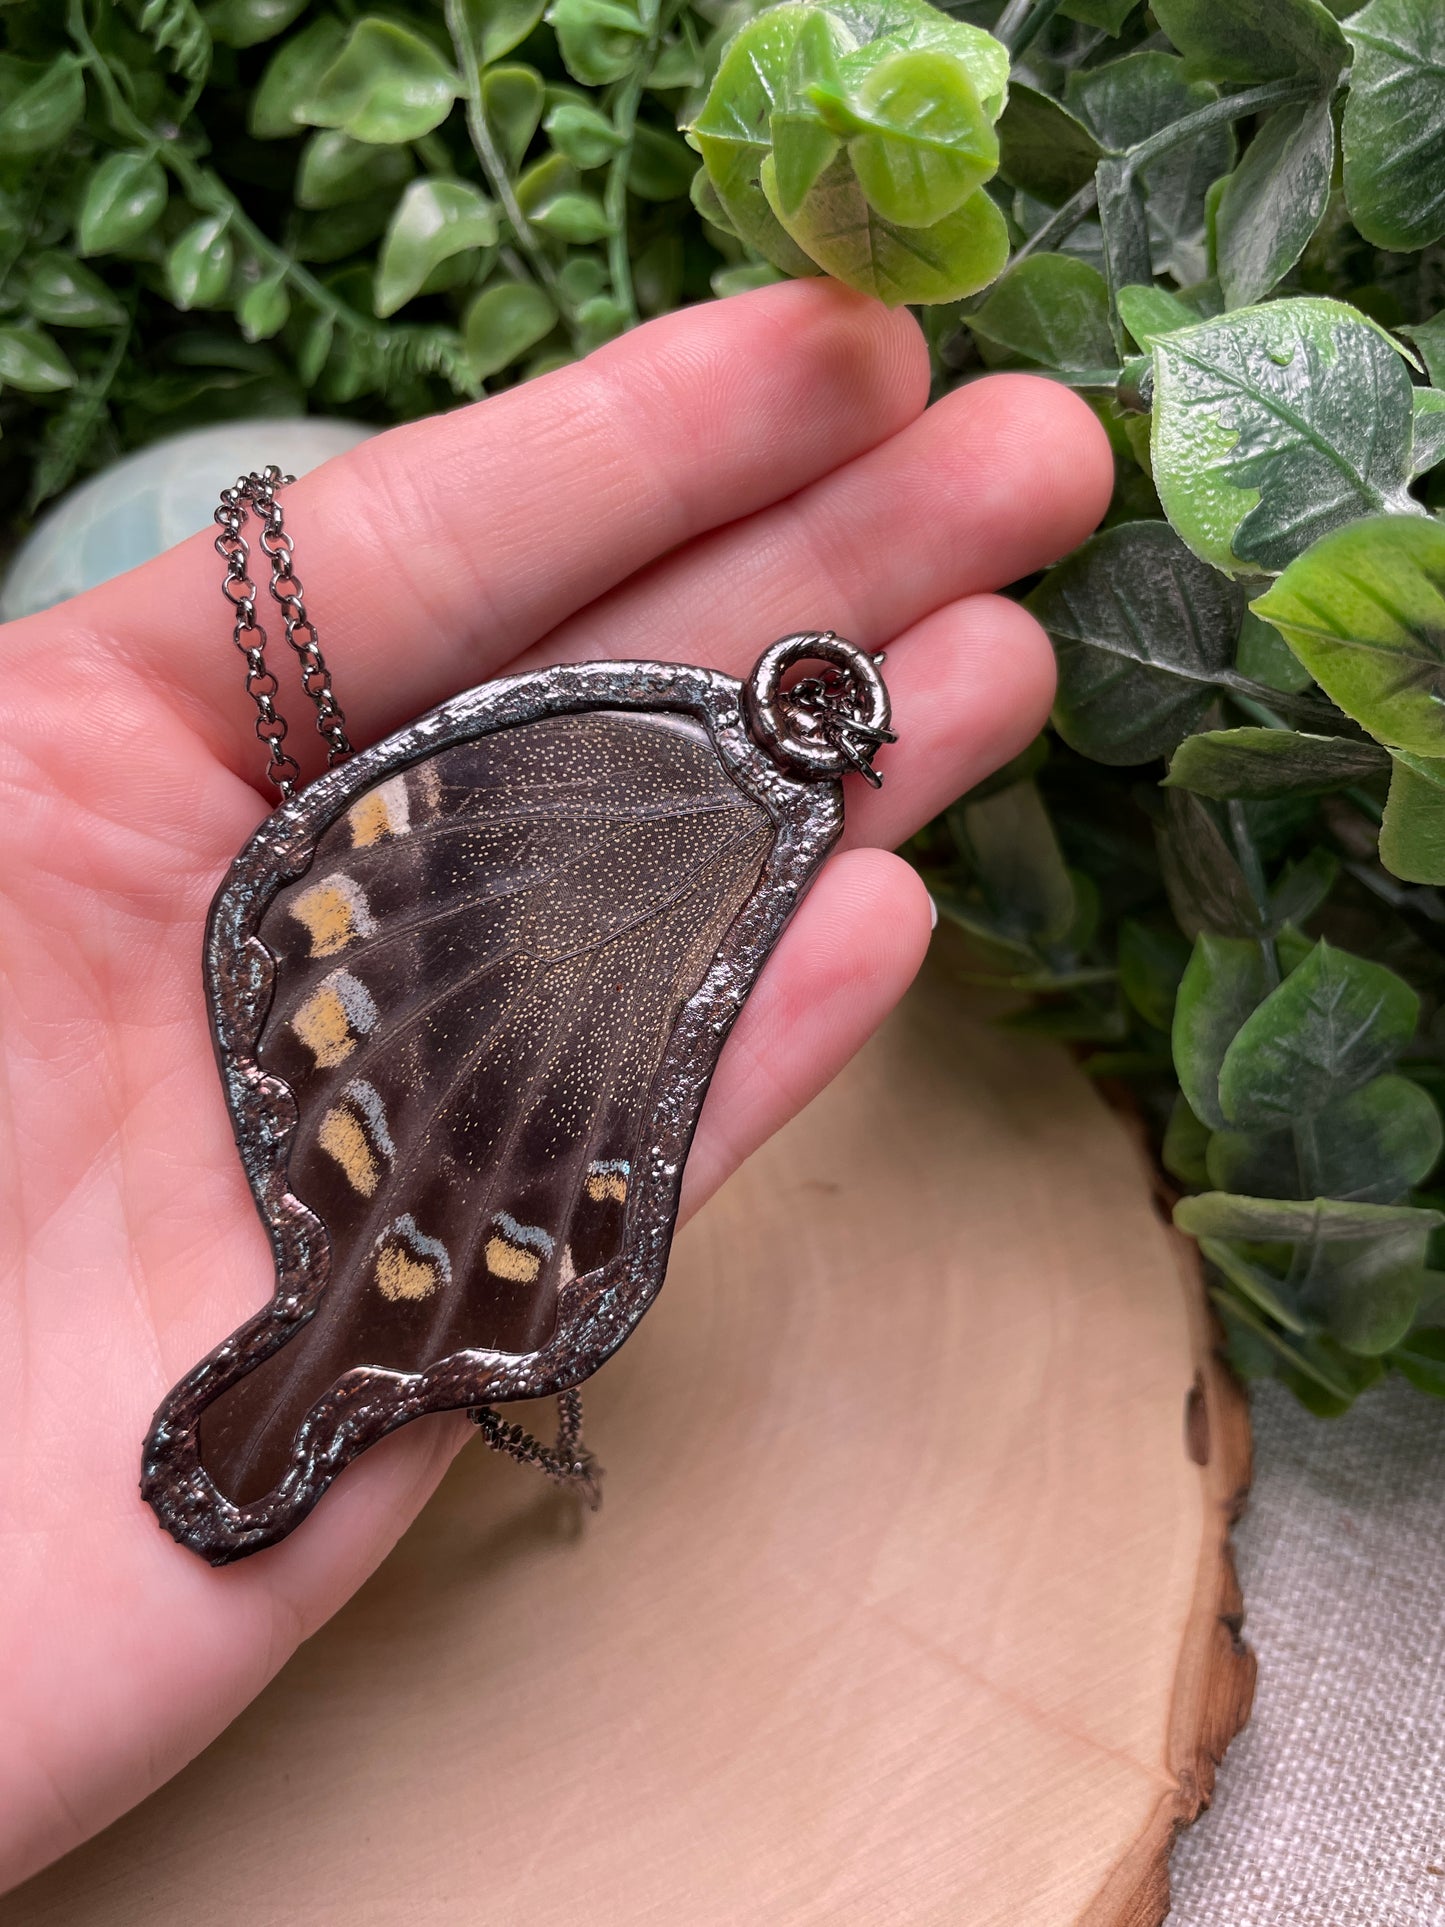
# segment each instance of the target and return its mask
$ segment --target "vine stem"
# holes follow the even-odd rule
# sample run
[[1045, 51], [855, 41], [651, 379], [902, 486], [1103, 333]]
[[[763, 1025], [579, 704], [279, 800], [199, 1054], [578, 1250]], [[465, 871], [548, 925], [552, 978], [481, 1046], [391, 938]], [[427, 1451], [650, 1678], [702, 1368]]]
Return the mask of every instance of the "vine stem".
[[[1311, 97], [1320, 90], [1314, 81], [1279, 80], [1212, 101], [1128, 149], [1121, 156], [1131, 177], [1154, 159], [1219, 124], [1227, 123], [1271, 107]], [[1006, 274], [1030, 255], [1053, 247], [1096, 210], [1098, 198], [1097, 180], [1091, 178], [1015, 251], [1005, 270]]]
[[641, 0], [639, 18], [645, 31], [641, 47], [612, 104], [613, 126], [623, 139], [609, 166], [604, 195], [604, 210], [609, 220], [608, 265], [614, 295], [625, 311], [627, 328], [637, 325], [639, 318], [628, 247], [627, 218], [627, 186], [635, 139], [638, 110], [647, 76], [655, 62], [662, 37], [680, 12], [681, 0]]
[[484, 176], [504, 214], [533, 277], [546, 289], [571, 330], [574, 322], [571, 304], [567, 301], [554, 266], [520, 206], [504, 160], [488, 125], [483, 102], [480, 65], [466, 20], [462, 0], [444, 0], [445, 19], [465, 88], [465, 114], [469, 138]]

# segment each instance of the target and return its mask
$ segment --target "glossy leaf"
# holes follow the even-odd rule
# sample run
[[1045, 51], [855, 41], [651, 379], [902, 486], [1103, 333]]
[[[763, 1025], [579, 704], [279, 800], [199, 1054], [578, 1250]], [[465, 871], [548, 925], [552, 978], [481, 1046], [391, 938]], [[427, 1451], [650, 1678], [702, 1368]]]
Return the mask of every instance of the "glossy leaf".
[[263, 140], [290, 137], [305, 124], [302, 111], [313, 95], [322, 77], [346, 44], [346, 29], [336, 16], [326, 13], [287, 39], [272, 57], [250, 101], [247, 120], [252, 137]]
[[1216, 81], [1249, 86], [1274, 78], [1316, 76], [1332, 82], [1349, 59], [1349, 47], [1337, 22], [1321, 0], [1258, 0], [1153, 0], [1153, 12], [1160, 26], [1188, 61], [1191, 71]]
[[1374, 0], [1350, 18], [1346, 29], [1355, 54], [1342, 124], [1345, 193], [1353, 222], [1368, 240], [1387, 249], [1419, 249], [1445, 233], [1445, 13], [1437, 0]]
[[533, 68], [518, 63], [494, 67], [484, 75], [481, 88], [483, 112], [510, 169], [514, 170], [520, 165], [539, 123], [545, 101], [545, 85], [540, 74]]
[[1305, 960], [1273, 991], [1243, 1025], [1227, 1050], [1220, 1072], [1220, 1108], [1229, 1124], [1282, 1129], [1368, 1082], [1391, 1064], [1413, 1037], [1419, 1016], [1419, 997], [1403, 979], [1381, 966], [1337, 949], [1321, 940]]
[[22, 325], [0, 325], [0, 385], [30, 394], [50, 394], [72, 387], [76, 380], [75, 370], [63, 352], [50, 336], [41, 329]]
[[[1208, 188], [1232, 165], [1234, 146], [1232, 130], [1223, 124], [1199, 131], [1137, 170], [1119, 161], [1100, 171], [1099, 186], [1106, 241], [1115, 229], [1116, 286], [1148, 282], [1152, 269], [1173, 274], [1182, 285], [1197, 281], [1206, 273], [1205, 199]], [[1189, 79], [1182, 61], [1161, 51], [1145, 49], [1098, 67], [1070, 74], [1066, 101], [1111, 152], [1120, 153], [1213, 102], [1217, 90], [1208, 83]]]
[[572, 246], [585, 246], [601, 240], [611, 232], [612, 223], [601, 200], [594, 195], [579, 190], [555, 195], [531, 216], [533, 226], [555, 239]]
[[64, 142], [80, 120], [85, 110], [85, 86], [81, 62], [71, 53], [61, 54], [36, 78], [11, 98], [0, 112], [0, 154], [9, 159], [23, 159], [49, 151]]
[[1281, 106], [1270, 115], [1249, 146], [1240, 166], [1225, 180], [1215, 215], [1217, 270], [1228, 308], [1244, 307], [1267, 296], [1296, 263], [1325, 215], [1329, 197], [1335, 146], [1331, 95], [1326, 92], [1315, 98]]
[[388, 145], [417, 140], [445, 120], [461, 88], [454, 71], [430, 41], [394, 21], [366, 15], [353, 24], [342, 50], [320, 75], [310, 95], [295, 109], [299, 119], [316, 126], [342, 129], [359, 141]]
[[998, 168], [998, 137], [977, 96], [964, 61], [936, 49], [903, 50], [866, 66], [854, 84], [814, 82], [805, 89], [808, 102], [827, 126], [846, 139], [848, 156], [868, 204], [885, 220], [903, 227], [928, 227], [953, 211]]
[[1445, 755], [1445, 527], [1432, 520], [1371, 516], [1328, 535], [1297, 560], [1253, 606], [1257, 614], [1274, 623], [1302, 663], [1339, 706], [1384, 743], [1424, 756]]
[[1126, 523], [1095, 537], [1049, 573], [1026, 601], [1054, 643], [1060, 675], [1053, 723], [1069, 746], [1099, 761], [1122, 765], [1145, 762], [1174, 748], [1196, 725], [1216, 696], [1219, 677], [1229, 669], [1243, 606], [1242, 594], [1214, 570], [1198, 561], [1163, 522]]
[[1232, 575], [1283, 570], [1316, 539], [1345, 523], [1383, 509], [1401, 515], [1423, 512], [1408, 492], [1413, 405], [1409, 370], [1390, 338], [1356, 311], [1339, 302], [1302, 296], [1227, 314], [1155, 340], [1152, 450], [1154, 482], [1170, 521], [1197, 555]]
[[1372, 743], [1260, 727], [1244, 727], [1198, 733], [1185, 739], [1174, 755], [1165, 782], [1207, 797], [1252, 800], [1324, 794], [1380, 774], [1389, 768], [1389, 757]]
[[114, 327], [125, 319], [125, 309], [103, 280], [72, 257], [59, 251], [46, 251], [33, 259], [25, 287], [25, 304], [30, 314], [38, 321], [55, 326], [82, 327]]
[[441, 263], [461, 253], [496, 245], [499, 232], [497, 209], [475, 186], [464, 181], [430, 178], [413, 182], [396, 206], [378, 259], [373, 303], [378, 316], [389, 316], [413, 298]]
[[480, 293], [470, 305], [463, 323], [464, 345], [469, 364], [478, 379], [483, 379], [511, 365], [550, 332], [556, 321], [556, 310], [545, 292], [534, 285], [517, 282], [494, 282]]
[[1172, 1052], [1182, 1091], [1195, 1116], [1216, 1131], [1227, 1126], [1219, 1095], [1219, 1078], [1226, 1051], [1250, 1015], [1263, 1001], [1271, 987], [1263, 952], [1256, 940], [1200, 934], [1179, 985], [1172, 1026]]
[[314, 132], [303, 149], [295, 187], [296, 205], [309, 210], [327, 209], [400, 187], [414, 171], [407, 149], [364, 143], [337, 128]]
[[1156, 338], [1196, 324], [1201, 317], [1176, 295], [1165, 289], [1152, 284], [1124, 286], [1117, 292], [1116, 305], [1120, 320], [1141, 349], [1147, 350]]
[[970, 331], [997, 350], [1047, 368], [1063, 370], [1106, 369], [1115, 361], [1105, 281], [1098, 271], [1083, 261], [1066, 255], [1044, 253], [1028, 257], [1001, 279], [981, 305], [967, 316]]
[[213, 40], [221, 45], [240, 49], [261, 43], [282, 33], [305, 9], [308, 0], [214, 0], [202, 10], [204, 23]]
[[1011, 86], [1007, 106], [998, 124], [999, 170], [1004, 179], [1054, 207], [1088, 184], [1104, 151], [1087, 125], [1053, 97], [1017, 81]]
[[[876, 296], [889, 304], [950, 302], [975, 292], [997, 278], [1007, 261], [1009, 246], [1006, 219], [986, 193], [973, 193], [956, 212], [924, 228], [899, 227], [883, 219], [869, 204], [847, 160], [841, 156], [822, 174], [801, 213], [782, 224], [817, 265], [854, 288]], [[762, 181], [766, 193], [772, 180], [772, 156], [763, 162]]]
[[583, 86], [601, 87], [619, 79], [631, 68], [647, 35], [636, 7], [623, 0], [554, 0], [545, 17], [554, 29], [566, 70]]
[[183, 311], [196, 307], [211, 307], [222, 299], [228, 288], [234, 261], [234, 248], [227, 230], [226, 216], [204, 216], [185, 230], [170, 250], [166, 264], [167, 279], [173, 303]]
[[1398, 331], [1413, 343], [1426, 367], [1432, 384], [1438, 389], [1445, 389], [1445, 310], [1425, 322], [1400, 327]]
[[472, 41], [482, 65], [490, 65], [512, 51], [533, 32], [543, 17], [546, 0], [464, 0], [463, 10]]
[[627, 174], [628, 190], [642, 200], [662, 202], [686, 198], [698, 164], [697, 157], [677, 135], [640, 123], [635, 129]]
[[80, 253], [87, 255], [124, 251], [143, 238], [159, 219], [168, 199], [167, 175], [159, 162], [146, 153], [120, 152], [111, 155], [92, 172], [81, 202], [76, 225]]
[[583, 101], [570, 99], [559, 103], [547, 113], [544, 126], [554, 148], [580, 169], [589, 170], [605, 165], [623, 144], [623, 137], [610, 117]]
[[1389, 792], [1380, 833], [1379, 854], [1384, 866], [1403, 881], [1429, 885], [1445, 885], [1445, 763], [1395, 750]]
[[258, 280], [242, 295], [236, 310], [238, 323], [246, 341], [256, 342], [268, 339], [280, 332], [290, 315], [290, 300], [284, 277], [278, 272]]

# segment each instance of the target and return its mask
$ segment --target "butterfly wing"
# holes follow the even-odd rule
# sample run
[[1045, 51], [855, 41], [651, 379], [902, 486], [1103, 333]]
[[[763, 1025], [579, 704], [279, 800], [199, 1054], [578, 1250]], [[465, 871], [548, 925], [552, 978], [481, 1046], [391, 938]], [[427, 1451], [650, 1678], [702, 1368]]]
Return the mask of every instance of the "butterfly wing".
[[[415, 1411], [499, 1396], [488, 1360], [554, 1360], [549, 1374], [513, 1371], [500, 1392], [554, 1389], [601, 1360], [578, 1355], [563, 1326], [647, 1273], [643, 1301], [661, 1283], [682, 1159], [658, 1161], [659, 1115], [685, 1146], [727, 1025], [798, 892], [797, 791], [810, 796], [809, 872], [837, 831], [832, 787], [789, 783], [727, 730], [737, 705], [716, 689], [692, 710], [601, 705], [570, 707], [444, 741], [401, 764], [369, 751], [373, 776], [336, 785], [338, 806], [317, 815], [290, 876], [229, 922], [219, 901], [218, 1038], [242, 1150], [278, 1249], [278, 1300], [192, 1375], [158, 1417], [147, 1473], [151, 1497], [175, 1532], [176, 1444], [184, 1442], [190, 1543], [199, 1532], [258, 1543], [280, 1535], [355, 1450]], [[684, 1066], [676, 1061], [680, 1026], [701, 999], [717, 1005]], [[228, 1049], [226, 983], [239, 975], [245, 993], [239, 1050]], [[729, 959], [728, 938], [742, 931], [748, 958]]]

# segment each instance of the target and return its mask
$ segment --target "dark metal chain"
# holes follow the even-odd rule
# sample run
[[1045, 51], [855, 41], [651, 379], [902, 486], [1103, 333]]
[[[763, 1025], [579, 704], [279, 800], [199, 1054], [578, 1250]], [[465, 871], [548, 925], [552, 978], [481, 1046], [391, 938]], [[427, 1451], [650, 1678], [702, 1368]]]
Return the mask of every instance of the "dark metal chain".
[[249, 509], [260, 522], [259, 542], [271, 565], [270, 593], [281, 609], [286, 639], [299, 661], [303, 689], [316, 708], [316, 728], [327, 746], [328, 766], [334, 766], [353, 752], [315, 629], [305, 610], [302, 583], [294, 572], [292, 539], [285, 527], [277, 490], [293, 480], [273, 465], [239, 478], [234, 487], [222, 490], [214, 518], [221, 531], [214, 545], [228, 567], [222, 590], [235, 612], [233, 639], [246, 662], [246, 688], [256, 707], [255, 732], [268, 751], [267, 776], [285, 800], [293, 796], [302, 771], [284, 746], [289, 725], [274, 703], [279, 686], [265, 659], [266, 636], [256, 617], [256, 587], [249, 575], [250, 551], [242, 533]]
[[469, 1415], [491, 1447], [527, 1465], [535, 1467], [554, 1483], [576, 1493], [590, 1509], [597, 1510], [601, 1496], [601, 1469], [581, 1441], [582, 1413], [580, 1394], [573, 1387], [557, 1394], [559, 1429], [555, 1445], [550, 1447], [532, 1436], [519, 1424], [505, 1422], [492, 1406], [471, 1407]]

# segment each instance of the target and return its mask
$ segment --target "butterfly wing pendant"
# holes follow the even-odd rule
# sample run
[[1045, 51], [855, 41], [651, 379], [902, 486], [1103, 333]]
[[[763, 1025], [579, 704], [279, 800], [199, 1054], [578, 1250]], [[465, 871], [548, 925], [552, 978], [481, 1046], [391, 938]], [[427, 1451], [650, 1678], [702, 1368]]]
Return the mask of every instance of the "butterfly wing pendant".
[[[663, 1283], [687, 1152], [719, 1051], [761, 967], [842, 826], [841, 768], [863, 767], [888, 733], [888, 698], [871, 659], [831, 636], [801, 635], [773, 645], [748, 683], [698, 667], [644, 663], [569, 665], [474, 688], [321, 778], [277, 808], [240, 853], [212, 905], [205, 945], [205, 983], [216, 1053], [242, 1163], [274, 1252], [275, 1296], [182, 1379], [159, 1408], [144, 1448], [142, 1490], [167, 1531], [216, 1565], [284, 1538], [362, 1449], [425, 1413], [556, 1393], [585, 1380], [632, 1331]], [[780, 693], [787, 668], [807, 656], [830, 662], [834, 678]]]

